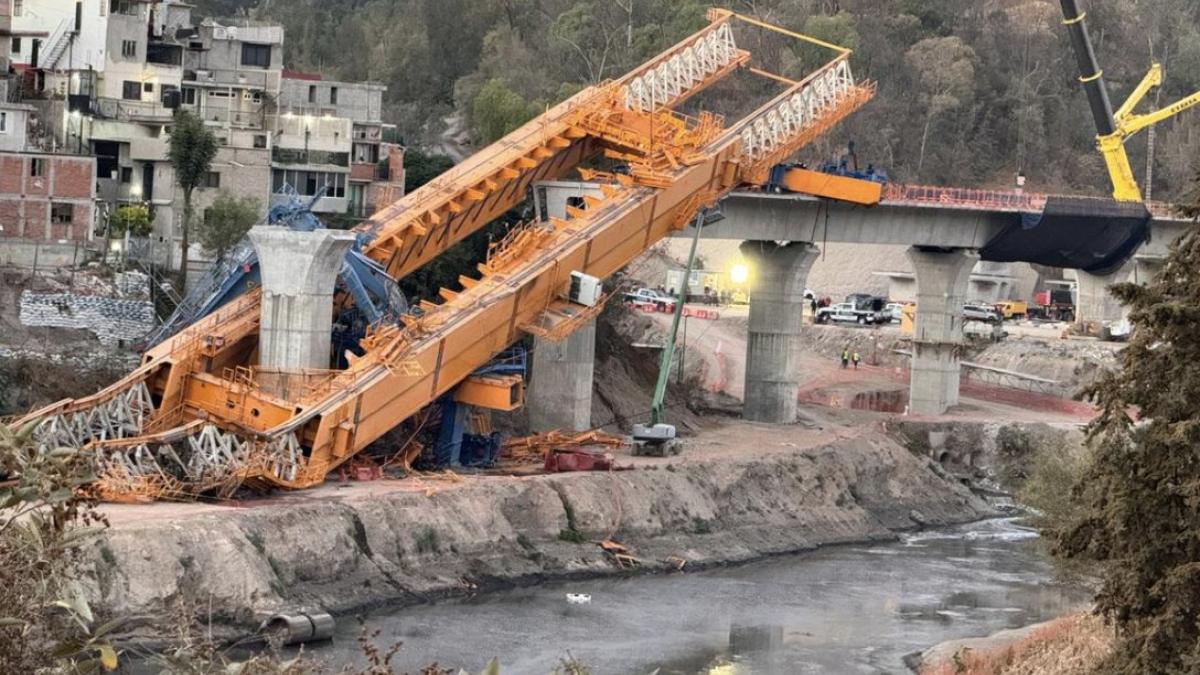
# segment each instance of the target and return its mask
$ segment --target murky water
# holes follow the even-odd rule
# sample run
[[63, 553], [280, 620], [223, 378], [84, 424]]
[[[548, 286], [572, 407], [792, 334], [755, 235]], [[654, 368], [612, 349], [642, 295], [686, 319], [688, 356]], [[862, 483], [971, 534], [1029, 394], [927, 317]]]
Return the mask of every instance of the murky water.
[[[994, 520], [942, 531], [914, 534], [895, 544], [840, 547], [699, 573], [562, 583], [491, 594], [480, 598], [406, 609], [369, 618], [369, 626], [382, 630], [380, 641], [404, 641], [399, 668], [414, 670], [431, 661], [478, 672], [491, 656], [499, 656], [504, 673], [545, 675], [567, 654], [589, 665], [595, 675], [693, 674], [906, 673], [903, 656], [947, 639], [983, 635], [1052, 618], [1088, 602], [1086, 591], [1056, 583], [1049, 563], [1038, 550], [1035, 534], [1009, 520]], [[357, 658], [357, 625], [343, 620], [335, 642], [312, 651], [335, 663]], [[590, 605], [569, 604], [567, 593], [590, 593]]]

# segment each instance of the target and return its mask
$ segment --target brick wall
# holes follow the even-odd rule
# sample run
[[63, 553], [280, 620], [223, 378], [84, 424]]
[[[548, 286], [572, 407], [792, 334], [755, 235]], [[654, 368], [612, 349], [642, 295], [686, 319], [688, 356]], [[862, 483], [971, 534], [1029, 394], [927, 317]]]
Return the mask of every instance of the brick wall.
[[[17, 238], [30, 240], [84, 240], [90, 238], [93, 227], [95, 177], [95, 161], [92, 157], [35, 153], [0, 153], [0, 228], [0, 241], [6, 238]], [[69, 206], [70, 222], [51, 223], [51, 204], [64, 204]], [[34, 160], [41, 163], [41, 175], [32, 176]]]

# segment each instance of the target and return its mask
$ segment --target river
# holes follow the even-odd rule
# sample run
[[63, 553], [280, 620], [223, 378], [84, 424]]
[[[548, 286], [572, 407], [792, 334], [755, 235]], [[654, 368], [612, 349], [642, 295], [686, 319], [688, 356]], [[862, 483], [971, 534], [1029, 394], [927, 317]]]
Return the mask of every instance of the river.
[[[593, 675], [646, 675], [658, 668], [660, 675], [713, 675], [829, 673], [908, 673], [903, 657], [947, 639], [984, 635], [1045, 620], [1087, 604], [1090, 595], [1083, 589], [1056, 583], [1050, 563], [1037, 547], [1036, 534], [1007, 518], [943, 530], [910, 534], [897, 543], [832, 547], [814, 552], [688, 574], [658, 575], [549, 584], [368, 616], [366, 625], [381, 632], [378, 643], [404, 642], [395, 662], [398, 672], [413, 671], [432, 661], [477, 673], [493, 655], [499, 657], [503, 674], [549, 674], [567, 654], [590, 666]], [[334, 641], [309, 652], [336, 664], [358, 659], [356, 622], [341, 621]], [[569, 604], [567, 593], [591, 594], [589, 604]]]

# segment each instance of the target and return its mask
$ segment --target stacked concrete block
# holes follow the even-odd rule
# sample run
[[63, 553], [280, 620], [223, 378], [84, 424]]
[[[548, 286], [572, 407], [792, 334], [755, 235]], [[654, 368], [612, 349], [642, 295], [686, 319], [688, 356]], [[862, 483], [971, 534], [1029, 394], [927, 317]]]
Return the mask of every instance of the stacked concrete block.
[[78, 329], [90, 331], [104, 344], [113, 345], [143, 337], [156, 325], [156, 319], [152, 303], [146, 300], [132, 300], [92, 295], [78, 295], [70, 293], [37, 293], [26, 290], [21, 294], [20, 309], [20, 321], [24, 326]]

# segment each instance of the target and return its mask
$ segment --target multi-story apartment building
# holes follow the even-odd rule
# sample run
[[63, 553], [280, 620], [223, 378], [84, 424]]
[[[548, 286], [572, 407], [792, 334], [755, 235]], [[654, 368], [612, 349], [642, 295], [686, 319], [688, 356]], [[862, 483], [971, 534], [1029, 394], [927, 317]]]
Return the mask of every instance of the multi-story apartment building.
[[33, 106], [0, 102], [0, 239], [5, 245], [0, 252], [0, 263], [28, 266], [67, 264], [78, 257], [80, 243], [92, 239], [95, 207], [95, 161], [93, 157], [62, 152], [43, 152], [30, 147], [28, 140], [29, 119], [34, 110]]
[[[221, 145], [206, 182], [193, 194], [195, 213], [202, 214], [221, 191], [259, 199], [264, 215], [275, 193], [285, 181], [304, 195], [326, 186], [325, 196], [315, 207], [325, 214], [365, 213], [367, 194], [383, 194], [383, 187], [370, 184], [395, 173], [377, 168], [383, 126], [380, 112], [384, 87], [375, 84], [325, 83], [324, 108], [305, 107], [293, 97], [309, 95], [284, 74], [282, 26], [246, 21], [193, 20], [190, 5], [176, 0], [26, 0], [12, 12], [11, 52], [23, 94], [49, 123], [53, 143], [95, 154], [99, 198], [111, 208], [123, 203], [142, 202], [152, 206], [155, 239], [165, 244], [159, 251], [175, 251], [166, 262], [176, 264], [183, 198], [167, 155], [171, 120], [177, 109], [194, 111], [213, 131]], [[353, 170], [354, 137], [364, 137], [363, 164], [375, 161], [374, 171]], [[198, 250], [188, 257], [205, 265]]]

